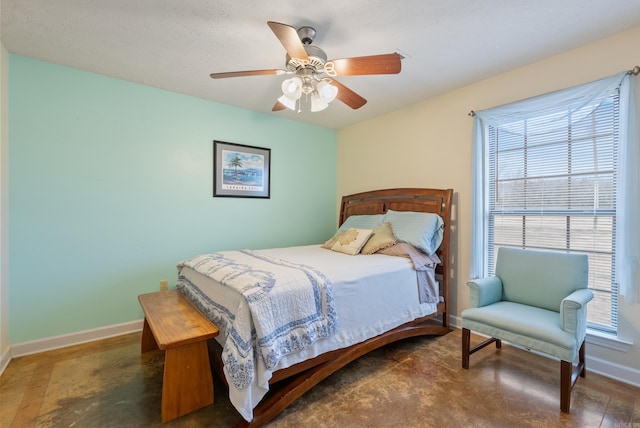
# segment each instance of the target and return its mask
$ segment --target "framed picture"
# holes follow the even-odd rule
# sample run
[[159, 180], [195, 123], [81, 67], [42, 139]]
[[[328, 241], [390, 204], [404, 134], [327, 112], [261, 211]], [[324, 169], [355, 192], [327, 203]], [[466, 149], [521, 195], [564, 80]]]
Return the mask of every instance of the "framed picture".
[[214, 186], [213, 197], [219, 197], [270, 198], [270, 149], [218, 141], [214, 141], [213, 160], [213, 182]]

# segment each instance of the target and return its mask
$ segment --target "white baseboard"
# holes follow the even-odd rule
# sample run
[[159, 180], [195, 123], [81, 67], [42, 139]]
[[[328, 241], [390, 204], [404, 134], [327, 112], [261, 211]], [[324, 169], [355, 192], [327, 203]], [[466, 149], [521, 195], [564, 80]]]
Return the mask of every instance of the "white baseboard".
[[[631, 367], [625, 366], [595, 357], [589, 355], [589, 345], [586, 348], [586, 357], [585, 355], [587, 372], [593, 372], [606, 377], [617, 380], [621, 382], [635, 386], [640, 388], [640, 370]], [[450, 316], [450, 327], [461, 328], [461, 318], [454, 316]], [[545, 355], [534, 351], [530, 351], [541, 355]], [[522, 348], [516, 345], [510, 345], [520, 348]], [[620, 350], [625, 351], [622, 347]], [[593, 343], [589, 340], [586, 341]]]
[[619, 381], [628, 384], [638, 387], [640, 387], [640, 370], [635, 369], [630, 367], [624, 366], [594, 357], [589, 357], [588, 352], [588, 346], [586, 360], [587, 372], [593, 372]]
[[0, 377], [8, 365], [11, 359], [11, 349], [9, 346], [5, 351], [0, 354]]
[[33, 354], [74, 345], [126, 334], [141, 331], [143, 326], [143, 319], [89, 330], [88, 330], [42, 339], [11, 345], [10, 354], [11, 358]]

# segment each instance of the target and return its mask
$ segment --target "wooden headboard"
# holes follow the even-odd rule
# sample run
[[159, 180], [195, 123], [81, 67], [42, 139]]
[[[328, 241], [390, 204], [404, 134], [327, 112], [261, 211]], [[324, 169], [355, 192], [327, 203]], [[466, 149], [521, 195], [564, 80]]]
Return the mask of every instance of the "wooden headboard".
[[437, 253], [442, 262], [435, 271], [442, 275], [441, 286], [441, 295], [447, 305], [449, 296], [450, 256], [450, 244], [452, 201], [453, 189], [401, 188], [369, 191], [345, 196], [342, 199], [339, 221], [340, 225], [351, 215], [385, 214], [387, 210], [425, 212], [438, 214], [444, 221], [444, 226], [443, 240]]

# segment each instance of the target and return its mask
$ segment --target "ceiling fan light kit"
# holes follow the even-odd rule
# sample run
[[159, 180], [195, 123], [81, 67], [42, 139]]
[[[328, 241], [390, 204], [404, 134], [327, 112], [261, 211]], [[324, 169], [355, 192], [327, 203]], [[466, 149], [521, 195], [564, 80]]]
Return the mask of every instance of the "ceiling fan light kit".
[[316, 112], [321, 111], [328, 107], [329, 103], [335, 99], [338, 93], [338, 88], [330, 84], [329, 79], [315, 80], [318, 78], [315, 75], [311, 76], [303, 76], [303, 79], [297, 76], [284, 80], [281, 86], [283, 95], [277, 100], [287, 108], [295, 112], [297, 103], [299, 112], [301, 111], [300, 104], [301, 94], [310, 95], [310, 112]]
[[326, 80], [322, 80], [317, 83], [317, 90], [320, 97], [327, 103], [333, 101], [336, 97], [338, 92], [338, 88], [332, 85]]
[[313, 27], [304, 26], [297, 30], [294, 27], [269, 20], [268, 24], [287, 52], [284, 70], [277, 69], [214, 73], [210, 75], [213, 79], [271, 74], [280, 75], [286, 74], [294, 76], [283, 81], [281, 86], [282, 92], [271, 111], [279, 111], [285, 109], [301, 112], [302, 95], [311, 112], [317, 112], [326, 109], [331, 101], [337, 98], [353, 109], [361, 108], [368, 101], [344, 85], [335, 80], [335, 76], [386, 74], [396, 74], [400, 72], [402, 56], [397, 53], [349, 58], [327, 61], [327, 55], [322, 49], [312, 44], [317, 32]]
[[281, 86], [284, 95], [292, 99], [296, 100], [300, 98], [302, 91], [303, 86], [302, 81], [299, 77], [292, 77], [292, 78], [284, 80]]
[[326, 109], [328, 106], [328, 102], [327, 102], [317, 93], [316, 93], [311, 96], [311, 104], [310, 111], [313, 112], [317, 112]]
[[[283, 94], [283, 95], [278, 98], [276, 106], [279, 103], [283, 106], [291, 110], [295, 111], [297, 102], [297, 99], [294, 99], [287, 96]], [[277, 107], [274, 107], [274, 111], [276, 111], [275, 108]], [[278, 108], [279, 111], [282, 108]]]

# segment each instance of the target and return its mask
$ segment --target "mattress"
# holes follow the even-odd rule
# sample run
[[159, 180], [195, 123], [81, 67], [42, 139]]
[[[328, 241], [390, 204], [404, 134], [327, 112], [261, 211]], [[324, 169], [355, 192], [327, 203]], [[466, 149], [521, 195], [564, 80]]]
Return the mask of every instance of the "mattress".
[[[268, 391], [268, 382], [273, 372], [327, 352], [362, 342], [410, 321], [436, 312], [436, 303], [420, 303], [417, 274], [408, 258], [377, 254], [352, 256], [324, 249], [316, 245], [260, 250], [255, 252], [269, 257], [307, 266], [311, 266], [329, 279], [333, 294], [335, 311], [341, 328], [333, 336], [319, 339], [305, 349], [281, 357], [275, 367], [268, 369], [259, 361], [255, 362], [256, 375], [248, 388], [236, 388], [232, 382], [228, 382], [231, 402], [246, 420], [252, 420], [252, 410]], [[223, 309], [240, 307], [243, 298], [239, 293], [188, 267], [181, 267], [177, 286], [207, 315], [218, 313]], [[224, 349], [228, 340], [227, 329], [217, 319], [211, 319], [220, 329], [220, 334], [216, 339]]]

